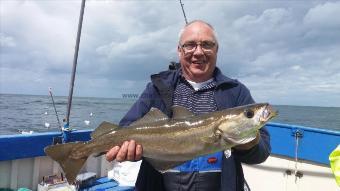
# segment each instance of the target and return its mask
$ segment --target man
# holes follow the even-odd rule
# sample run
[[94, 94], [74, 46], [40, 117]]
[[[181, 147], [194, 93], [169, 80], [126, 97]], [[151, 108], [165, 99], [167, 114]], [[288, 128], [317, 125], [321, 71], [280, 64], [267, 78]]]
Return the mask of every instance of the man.
[[[141, 96], [126, 115], [120, 122], [120, 126], [126, 126], [140, 118], [149, 111], [150, 107], [156, 107], [171, 117], [171, 105], [179, 105], [185, 107], [196, 114], [200, 114], [248, 104], [254, 103], [248, 89], [242, 84], [236, 80], [225, 77], [216, 66], [217, 54], [219, 45], [214, 30], [212, 26], [204, 21], [197, 20], [187, 24], [180, 33], [178, 52], [180, 63], [180, 67], [175, 70], [162, 72], [151, 76], [152, 82], [148, 84], [145, 90]], [[219, 152], [211, 155], [199, 157], [166, 172], [162, 174], [155, 170], [151, 165], [144, 161], [142, 163], [136, 184], [136, 189], [140, 191], [148, 190], [208, 190], [239, 191], [244, 190], [245, 183], [241, 163], [255, 164], [260, 163], [266, 160], [270, 153], [269, 135], [265, 128], [262, 128], [258, 134], [256, 139], [247, 144], [235, 146], [231, 152]], [[142, 156], [142, 145], [138, 145], [134, 140], [128, 140], [121, 146], [117, 146], [111, 149], [106, 155], [107, 160], [128, 161], [140, 160]]]

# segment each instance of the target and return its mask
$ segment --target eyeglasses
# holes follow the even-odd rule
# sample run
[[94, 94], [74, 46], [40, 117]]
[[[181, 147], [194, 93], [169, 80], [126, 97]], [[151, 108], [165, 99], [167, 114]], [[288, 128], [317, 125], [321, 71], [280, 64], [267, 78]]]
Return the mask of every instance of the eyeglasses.
[[185, 54], [189, 54], [194, 52], [197, 48], [198, 45], [200, 45], [204, 53], [211, 53], [213, 48], [216, 46], [216, 43], [212, 41], [204, 41], [200, 42], [190, 41], [185, 43], [179, 46], [183, 49]]

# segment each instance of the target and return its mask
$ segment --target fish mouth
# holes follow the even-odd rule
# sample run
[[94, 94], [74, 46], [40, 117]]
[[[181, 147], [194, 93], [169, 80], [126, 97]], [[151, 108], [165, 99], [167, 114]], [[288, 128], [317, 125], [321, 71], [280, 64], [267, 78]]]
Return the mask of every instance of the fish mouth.
[[278, 111], [274, 109], [271, 105], [267, 104], [263, 110], [262, 115], [260, 117], [260, 121], [262, 122], [266, 122], [278, 115]]

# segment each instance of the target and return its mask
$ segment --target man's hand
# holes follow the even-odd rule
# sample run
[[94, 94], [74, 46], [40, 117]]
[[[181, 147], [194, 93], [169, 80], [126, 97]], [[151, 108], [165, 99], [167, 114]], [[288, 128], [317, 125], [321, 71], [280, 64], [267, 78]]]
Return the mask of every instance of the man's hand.
[[245, 144], [235, 146], [234, 149], [239, 150], [248, 150], [250, 149], [259, 143], [260, 139], [260, 135], [259, 131], [258, 131], [255, 139]]
[[129, 140], [131, 141], [125, 141], [121, 146], [116, 146], [110, 149], [106, 154], [106, 160], [110, 162], [114, 160], [119, 161], [117, 162], [132, 161], [136, 161], [141, 159], [143, 151], [142, 146], [138, 144], [133, 140]]

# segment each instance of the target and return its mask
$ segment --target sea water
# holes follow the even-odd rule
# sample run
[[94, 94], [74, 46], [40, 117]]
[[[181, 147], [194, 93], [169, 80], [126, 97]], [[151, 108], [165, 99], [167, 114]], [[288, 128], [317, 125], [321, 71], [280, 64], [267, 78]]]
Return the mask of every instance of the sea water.
[[[0, 135], [13, 134], [17, 134], [23, 132], [38, 132], [59, 131], [64, 124], [63, 120], [66, 116], [67, 104], [67, 97], [59, 96], [54, 96], [55, 105], [60, 122], [59, 125], [53, 105], [52, 100], [50, 96], [1, 94], [0, 95]], [[95, 129], [102, 121], [107, 121], [118, 124], [120, 120], [126, 113], [136, 100], [128, 97], [122, 98], [96, 98], [74, 97], [72, 103], [70, 115], [70, 128], [75, 129]], [[271, 121], [274, 122], [320, 128], [340, 131], [340, 107], [326, 107], [273, 105], [279, 112], [279, 116]]]

